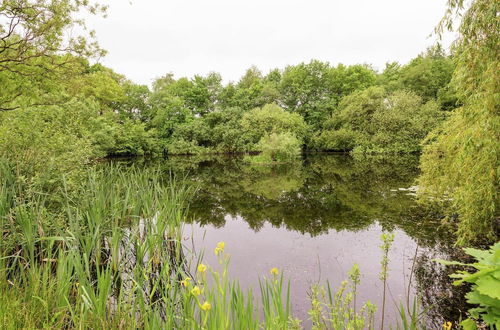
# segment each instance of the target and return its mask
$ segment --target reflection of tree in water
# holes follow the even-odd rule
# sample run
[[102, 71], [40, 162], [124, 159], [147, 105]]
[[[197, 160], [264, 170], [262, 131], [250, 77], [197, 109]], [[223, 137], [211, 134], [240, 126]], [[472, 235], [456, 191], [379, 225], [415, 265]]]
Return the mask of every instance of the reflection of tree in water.
[[469, 285], [464, 285], [457, 287], [452, 285], [453, 280], [448, 276], [457, 270], [457, 268], [440, 265], [433, 259], [437, 258], [451, 260], [462, 260], [466, 257], [461, 250], [445, 245], [441, 245], [439, 247], [435, 247], [432, 251], [428, 250], [418, 255], [415, 264], [415, 278], [416, 290], [421, 300], [422, 308], [426, 310], [426, 324], [429, 329], [440, 329], [445, 321], [450, 321], [455, 322], [465, 318], [465, 312], [471, 307], [465, 301], [465, 295], [469, 290]]
[[299, 190], [304, 185], [305, 179], [301, 163], [297, 162], [294, 166], [286, 165], [265, 166], [259, 165], [249, 166], [242, 168], [243, 175], [240, 183], [242, 188], [247, 192], [256, 196], [259, 196], [268, 200], [279, 201], [284, 194]]
[[226, 216], [243, 218], [255, 230], [259, 230], [267, 221], [274, 226], [283, 226], [291, 230], [317, 235], [332, 229], [341, 230], [345, 229], [358, 230], [365, 228], [378, 219], [386, 228], [398, 223], [413, 203], [412, 197], [397, 189], [411, 186], [416, 174], [416, 157], [400, 157], [392, 159], [381, 159], [371, 158], [356, 160], [344, 155], [317, 155], [307, 157], [301, 162], [271, 166], [246, 164], [238, 158], [216, 158], [206, 161], [196, 162], [186, 171], [186, 158], [182, 159], [181, 167], [178, 159], [172, 159], [169, 167], [175, 173], [189, 173], [189, 181], [200, 185], [198, 192], [190, 204], [191, 215], [198, 223], [224, 226]]

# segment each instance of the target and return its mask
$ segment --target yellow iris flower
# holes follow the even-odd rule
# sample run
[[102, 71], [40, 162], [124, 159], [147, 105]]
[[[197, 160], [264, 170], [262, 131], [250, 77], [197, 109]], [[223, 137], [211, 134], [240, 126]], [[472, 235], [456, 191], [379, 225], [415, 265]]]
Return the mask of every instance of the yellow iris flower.
[[201, 293], [201, 289], [197, 286], [195, 286], [191, 291], [191, 293], [195, 296], [199, 296]]
[[209, 302], [205, 302], [201, 305], [201, 309], [205, 311], [209, 311], [211, 308], [212, 307], [210, 303]]
[[197, 269], [199, 273], [203, 273], [202, 274], [206, 272], [207, 268], [207, 266], [201, 263], [202, 264], [199, 264]]
[[220, 253], [224, 251], [225, 246], [225, 242], [221, 241], [222, 242], [218, 242], [215, 249], [214, 250], [215, 255], [219, 255]]

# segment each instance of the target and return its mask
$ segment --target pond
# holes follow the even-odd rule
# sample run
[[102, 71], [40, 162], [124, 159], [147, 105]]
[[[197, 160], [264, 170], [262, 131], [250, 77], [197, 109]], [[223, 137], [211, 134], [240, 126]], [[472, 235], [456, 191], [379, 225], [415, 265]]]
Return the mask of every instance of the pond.
[[231, 258], [230, 275], [238, 279], [243, 288], [253, 288], [256, 294], [259, 290], [259, 277], [268, 276], [270, 268], [277, 267], [291, 283], [292, 310], [296, 317], [307, 320], [310, 306], [308, 295], [312, 284], [329, 282], [336, 289], [348, 276], [348, 272], [356, 262], [362, 273], [358, 301], [370, 300], [380, 308], [383, 289], [379, 276], [382, 255], [380, 235], [384, 232], [395, 232], [395, 239], [389, 254], [389, 275], [386, 314], [391, 323], [396, 323], [398, 305], [419, 296], [423, 307], [429, 309], [427, 323], [432, 328], [441, 327], [442, 321], [456, 319], [460, 309], [464, 311], [463, 302], [459, 298], [463, 293], [451, 287], [446, 271], [431, 260], [435, 257], [447, 258], [456, 252], [451, 246], [448, 233], [437, 222], [423, 219], [415, 198], [414, 187], [418, 169], [418, 156], [400, 156], [388, 159], [370, 158], [355, 159], [344, 154], [310, 154], [290, 164], [262, 165], [248, 163], [241, 157], [218, 156], [194, 157], [171, 157], [165, 160], [143, 161], [146, 166], [158, 166], [183, 181], [197, 188], [190, 201], [188, 215], [184, 228], [185, 247], [194, 253], [193, 258], [205, 251], [204, 262], [213, 266], [218, 265], [213, 250], [218, 241], [224, 241]]

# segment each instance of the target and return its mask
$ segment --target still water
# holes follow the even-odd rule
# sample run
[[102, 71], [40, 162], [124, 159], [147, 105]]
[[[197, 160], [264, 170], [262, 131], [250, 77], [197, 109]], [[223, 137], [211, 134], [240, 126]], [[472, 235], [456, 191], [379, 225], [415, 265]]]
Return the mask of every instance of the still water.
[[389, 254], [389, 275], [386, 314], [391, 323], [396, 322], [398, 304], [416, 296], [420, 297], [423, 307], [429, 309], [428, 324], [431, 328], [440, 326], [443, 319], [455, 319], [462, 303], [456, 299], [461, 293], [451, 289], [450, 282], [444, 269], [430, 259], [436, 257], [447, 258], [453, 251], [448, 241], [449, 234], [435, 222], [422, 218], [414, 194], [415, 179], [418, 173], [418, 158], [410, 156], [387, 159], [370, 158], [356, 159], [346, 155], [309, 155], [291, 164], [257, 165], [246, 162], [240, 157], [171, 157], [165, 160], [149, 162], [146, 166], [158, 166], [197, 189], [190, 201], [189, 211], [184, 228], [185, 247], [196, 255], [205, 251], [204, 262], [215, 267], [217, 262], [212, 251], [218, 241], [226, 242], [226, 251], [231, 255], [230, 274], [239, 280], [243, 288], [253, 288], [256, 294], [259, 290], [259, 277], [268, 276], [270, 268], [277, 267], [291, 283], [292, 308], [294, 316], [307, 320], [302, 324], [308, 328], [309, 293], [311, 285], [316, 283], [325, 284], [328, 279], [333, 288], [337, 288], [355, 262], [359, 265], [362, 274], [358, 301], [370, 301], [381, 308], [382, 284], [379, 278], [381, 255], [381, 234], [388, 231], [395, 233], [395, 239]]

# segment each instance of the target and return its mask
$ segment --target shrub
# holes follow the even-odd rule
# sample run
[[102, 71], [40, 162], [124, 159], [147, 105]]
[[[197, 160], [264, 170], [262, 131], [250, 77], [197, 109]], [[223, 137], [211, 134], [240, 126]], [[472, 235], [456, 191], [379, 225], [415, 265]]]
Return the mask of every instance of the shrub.
[[337, 130], [327, 130], [322, 132], [314, 137], [312, 143], [315, 149], [329, 151], [350, 151], [356, 146], [358, 135], [354, 131], [344, 128]]
[[3, 158], [16, 168], [17, 175], [31, 185], [48, 193], [60, 188], [61, 179], [64, 174], [71, 185], [73, 174], [80, 172], [88, 161], [98, 154], [90, 136], [89, 124], [90, 120], [97, 110], [96, 104], [91, 102], [72, 102], [61, 106], [50, 106], [42, 108], [33, 108], [4, 113], [0, 113], [0, 158]]
[[93, 132], [92, 137], [93, 143], [97, 148], [101, 156], [131, 156], [149, 154], [155, 154], [161, 151], [159, 139], [158, 141], [155, 130], [146, 130], [145, 124], [135, 120], [126, 119], [121, 123], [116, 123], [116, 117], [113, 113], [113, 118], [98, 117], [93, 120]]
[[347, 150], [353, 149], [357, 152], [366, 153], [410, 153], [419, 151], [421, 142], [430, 131], [439, 124], [444, 117], [444, 113], [440, 111], [437, 103], [433, 101], [423, 103], [421, 97], [412, 92], [398, 91], [386, 96], [385, 89], [378, 87], [372, 87], [364, 91], [353, 94], [345, 98], [340, 105], [340, 111], [324, 124], [331, 129], [323, 131], [316, 141], [321, 149], [326, 150], [332, 149]]
[[242, 121], [242, 128], [250, 137], [253, 143], [257, 143], [261, 138], [272, 133], [280, 133], [289, 132], [296, 136], [299, 139], [304, 139], [306, 136], [308, 131], [308, 127], [303, 118], [299, 114], [287, 112], [277, 105], [275, 104], [268, 104], [261, 108], [256, 108], [244, 114]]
[[175, 155], [192, 155], [197, 154], [206, 153], [210, 151], [210, 149], [205, 148], [198, 145], [196, 141], [190, 140], [185, 140], [181, 138], [180, 139], [176, 139], [171, 142], [167, 145], [167, 153]]
[[300, 140], [291, 133], [286, 132], [284, 133], [273, 133], [269, 135], [263, 136], [257, 145], [257, 149], [262, 152], [260, 157], [256, 159], [264, 161], [287, 161], [292, 160], [296, 158], [300, 155], [301, 149], [301, 144]]

